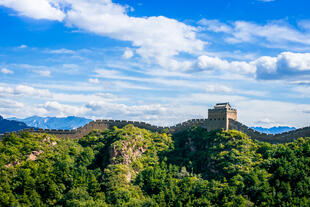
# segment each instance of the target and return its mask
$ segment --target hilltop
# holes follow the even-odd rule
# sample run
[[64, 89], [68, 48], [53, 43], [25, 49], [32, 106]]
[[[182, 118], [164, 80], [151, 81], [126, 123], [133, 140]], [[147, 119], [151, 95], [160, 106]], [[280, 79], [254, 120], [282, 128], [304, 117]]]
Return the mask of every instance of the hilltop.
[[165, 133], [153, 132], [128, 125], [121, 129], [116, 127], [103, 130], [94, 130], [79, 140], [71, 140], [60, 138], [47, 134], [32, 133], [25, 132], [18, 135], [12, 134], [4, 138], [0, 145], [0, 206], [7, 206], [155, 206], [309, 206], [310, 202], [310, 160], [310, 138], [300, 138], [292, 142], [284, 144], [272, 144], [256, 141], [241, 132], [233, 130], [215, 130], [208, 132], [205, 128], [193, 127], [173, 135]]
[[29, 128], [31, 128], [24, 123], [19, 121], [17, 121], [9, 120], [5, 119], [0, 115], [0, 134], [7, 132], [17, 131]]

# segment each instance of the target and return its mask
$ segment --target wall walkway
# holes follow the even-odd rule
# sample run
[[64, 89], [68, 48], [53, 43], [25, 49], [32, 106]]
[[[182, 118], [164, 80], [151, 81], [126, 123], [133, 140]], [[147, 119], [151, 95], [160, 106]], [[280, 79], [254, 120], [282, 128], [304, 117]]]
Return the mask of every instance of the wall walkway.
[[[121, 128], [129, 124], [132, 124], [137, 127], [146, 129], [155, 132], [169, 132], [173, 134], [179, 132], [183, 131], [188, 128], [193, 126], [197, 126], [202, 127], [207, 129], [213, 129], [218, 127], [216, 126], [222, 126], [223, 120], [196, 119], [192, 119], [170, 127], [162, 127], [156, 126], [143, 122], [128, 121], [118, 120], [99, 120], [93, 121], [89, 123], [82, 127], [72, 130], [60, 130], [38, 129], [27, 129], [16, 132], [17, 133], [24, 131], [28, 131], [32, 133], [44, 133], [56, 135], [58, 137], [64, 138], [77, 139], [81, 138], [91, 132], [92, 130], [97, 129], [103, 130], [115, 126]], [[310, 127], [306, 127], [283, 133], [274, 135], [270, 134], [261, 133], [250, 128], [237, 121], [230, 119], [229, 122], [229, 129], [234, 129], [242, 132], [246, 134], [252, 138], [260, 141], [264, 141], [272, 143], [283, 143], [292, 141], [300, 137], [310, 137]], [[0, 140], [5, 136], [10, 133], [0, 135]]]

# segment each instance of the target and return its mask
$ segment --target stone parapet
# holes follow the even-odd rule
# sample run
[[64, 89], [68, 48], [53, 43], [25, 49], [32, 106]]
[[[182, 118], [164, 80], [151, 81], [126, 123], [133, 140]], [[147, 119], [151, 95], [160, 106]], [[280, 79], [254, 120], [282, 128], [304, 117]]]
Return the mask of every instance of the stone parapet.
[[[160, 132], [158, 133], [167, 132], [172, 133], [172, 134], [184, 131], [188, 128], [195, 126], [204, 128], [209, 131], [213, 130], [218, 124], [216, 120], [202, 119], [193, 119], [178, 124], [170, 127], [164, 127], [152, 125], [148, 123], [135, 121], [113, 120], [99, 120], [93, 121], [89, 123], [82, 127], [77, 128], [72, 130], [40, 129], [28, 128], [30, 129], [21, 130], [14, 133], [20, 133], [26, 131], [32, 133], [43, 133], [52, 134], [58, 137], [64, 138], [77, 139], [81, 138], [89, 133], [93, 130], [97, 129], [100, 130], [104, 130], [110, 128], [116, 127], [121, 128], [129, 124], [155, 132]], [[245, 125], [233, 119], [229, 119], [229, 129], [232, 130], [232, 129], [240, 131], [246, 134], [252, 138], [261, 141], [265, 141], [271, 143], [283, 143], [292, 141], [300, 137], [310, 137], [310, 127], [306, 127], [297, 129], [292, 131], [274, 135], [272, 134], [261, 133], [252, 129]], [[4, 134], [0, 134], [0, 141], [1, 139], [11, 133], [6, 133]]]

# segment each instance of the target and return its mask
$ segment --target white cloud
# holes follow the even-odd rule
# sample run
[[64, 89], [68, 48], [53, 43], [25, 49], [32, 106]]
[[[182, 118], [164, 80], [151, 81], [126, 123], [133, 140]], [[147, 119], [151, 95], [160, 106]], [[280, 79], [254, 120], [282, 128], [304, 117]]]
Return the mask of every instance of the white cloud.
[[116, 119], [124, 119], [124, 117], [128, 120], [136, 120], [145, 121], [150, 120], [154, 121], [160, 119], [160, 116], [165, 116], [167, 112], [168, 113], [172, 113], [172, 111], [168, 111], [168, 108], [160, 104], [137, 105], [129, 105], [117, 103], [101, 102], [97, 102], [93, 101], [86, 104], [85, 107], [89, 110], [88, 113], [97, 117], [111, 118]]
[[27, 45], [21, 45], [17, 48], [23, 49], [27, 48]]
[[277, 59], [278, 65], [280, 65], [289, 68], [293, 70], [302, 71], [310, 71], [310, 53], [296, 53], [288, 52], [284, 52], [279, 55], [278, 55]]
[[157, 61], [163, 68], [167, 70], [178, 71], [176, 70], [184, 71], [189, 69], [193, 66], [193, 62], [192, 61], [188, 61], [176, 60], [172, 58], [162, 57], [158, 56], [157, 58], [156, 56]]
[[24, 85], [17, 85], [14, 90], [14, 94], [16, 95], [33, 96], [37, 96], [50, 97], [51, 95], [52, 94], [48, 91], [50, 90], [42, 89], [37, 89], [30, 86]]
[[198, 57], [198, 64], [199, 68], [206, 69], [213, 69], [220, 68], [218, 69], [226, 68], [228, 64], [228, 62], [217, 57], [212, 57], [204, 55]]
[[12, 100], [11, 100], [4, 98], [0, 98], [0, 109], [2, 109], [6, 110], [12, 108], [20, 108], [24, 107], [24, 104], [23, 103]]
[[[174, 67], [172, 68], [183, 67], [184, 63], [172, 58], [182, 53], [188, 53], [192, 54], [202, 50], [205, 43], [196, 38], [197, 28], [185, 24], [174, 19], [167, 18], [163, 16], [139, 17], [132, 17], [127, 15], [127, 7], [114, 3], [110, 0], [55, 0], [35, 0], [36, 2], [29, 0], [24, 1], [2, 0], [0, 4], [13, 9], [24, 15], [33, 18], [44, 18], [46, 19], [64, 21], [66, 25], [74, 27], [104, 36], [110, 37], [118, 40], [131, 42], [134, 47], [138, 47], [135, 52], [145, 59], [153, 61], [166, 68]], [[63, 9], [60, 7], [66, 7]]]
[[298, 26], [304, 29], [309, 30], [310, 30], [310, 20], [302, 20], [298, 22]]
[[47, 70], [37, 70], [33, 72], [40, 74], [38, 75], [45, 77], [50, 77], [51, 75], [51, 71]]
[[122, 73], [118, 72], [120, 71], [114, 70], [109, 70], [101, 68], [102, 69], [96, 69], [95, 72], [96, 72], [98, 77], [108, 78], [117, 79], [122, 79], [123, 77]]
[[74, 115], [76, 116], [84, 114], [88, 111], [87, 110], [85, 107], [81, 107], [69, 105], [58, 103], [60, 102], [53, 101], [49, 101], [42, 105], [41, 106], [42, 108], [46, 110], [49, 114], [53, 114], [57, 116], [65, 116]]
[[277, 63], [277, 58], [275, 57], [263, 56], [253, 61], [258, 69], [259, 72], [262, 73], [260, 72], [264, 71], [264, 73], [275, 73], [277, 69], [277, 66], [276, 61]]
[[9, 96], [27, 96], [36, 97], [34, 96], [43, 97], [51, 97], [52, 95], [49, 90], [45, 89], [40, 89], [34, 88], [30, 86], [26, 85], [18, 85], [14, 87], [6, 86], [7, 85], [1, 86], [0, 84], [0, 96], [6, 97]]
[[256, 1], [267, 2], [272, 2], [276, 0], [258, 0]]
[[274, 57], [261, 57], [251, 63], [256, 64], [257, 70], [257, 77], [260, 79], [280, 79], [282, 78], [293, 79], [296, 77], [309, 77], [310, 73], [310, 53], [301, 53], [282, 52], [278, 56]]
[[204, 55], [198, 57], [197, 64], [200, 69], [229, 72], [229, 73], [248, 74], [255, 74], [257, 79], [284, 79], [289, 78], [293, 79], [297, 77], [305, 77], [303, 78], [309, 77], [310, 73], [310, 53], [303, 53], [282, 52], [278, 56], [274, 57], [267, 56], [263, 56], [251, 61], [229, 61], [221, 59], [217, 57], [212, 57]]
[[12, 95], [14, 91], [14, 88], [5, 86], [0, 86], [0, 96], [3, 96], [4, 97], [8, 95]]
[[205, 26], [206, 29], [211, 31], [218, 32], [231, 32], [232, 30], [232, 29], [229, 25], [222, 23], [218, 20], [210, 20], [206, 19], [202, 19], [197, 23], [204, 26]]
[[268, 118], [263, 118], [263, 119], [256, 121], [253, 126], [264, 127], [269, 128], [277, 126], [281, 126], [282, 125], [277, 122]]
[[[182, 52], [192, 53], [203, 49], [203, 42], [197, 39], [196, 38], [196, 28], [187, 25], [178, 21], [161, 16], [140, 18], [136, 17], [131, 17], [126, 14], [126, 9], [119, 4], [115, 4], [108, 0], [99, 2], [97, 1], [87, 2], [83, 0], [77, 1], [70, 1], [72, 8], [67, 13], [67, 23], [71, 24], [78, 27], [98, 34], [125, 41], [130, 41], [134, 46], [139, 48], [136, 51], [139, 55], [146, 59], [150, 58], [161, 59], [168, 59]], [[160, 64], [166, 62], [160, 60]]]
[[[310, 45], [310, 33], [307, 31], [301, 31], [295, 28], [287, 23], [283, 21], [275, 21], [269, 22], [263, 25], [245, 21], [237, 21], [226, 23], [221, 22], [217, 20], [213, 20], [201, 19], [198, 23], [202, 25], [205, 30], [216, 32], [220, 32], [224, 34], [225, 41], [232, 44], [243, 43], [259, 44], [266, 47], [277, 48], [287, 48], [293, 44], [308, 46]], [[309, 28], [309, 21], [300, 21], [299, 24], [300, 27], [305, 29]]]
[[[97, 73], [96, 77], [118, 80], [127, 81], [131, 81], [135, 83], [133, 84], [129, 82], [119, 82], [121, 81], [114, 82], [115, 84], [115, 88], [132, 88], [146, 90], [155, 90], [162, 89], [164, 85], [165, 86], [169, 86], [174, 88], [173, 89], [171, 88], [168, 90], [172, 90], [184, 88], [193, 88], [200, 89], [201, 87], [205, 82], [205, 80], [201, 81], [194, 80], [194, 81], [190, 80], [176, 79], [169, 78], [153, 77], [157, 75], [158, 77], [160, 71], [153, 73], [144, 73], [152, 77], [139, 77], [131, 75], [127, 75], [115, 70], [99, 69], [94, 71]], [[171, 71], [167, 74], [166, 75], [164, 71], [161, 72], [163, 72], [162, 77], [166, 77], [173, 76], [173, 74], [180, 74], [176, 72], [171, 72]], [[142, 86], [140, 85], [144, 83], [148, 83], [147, 84], [151, 83], [157, 86], [149, 87]], [[186, 75], [181, 76], [184, 77], [191, 77], [193, 76]]]
[[310, 98], [310, 86], [304, 86], [300, 85], [302, 86], [297, 86], [292, 89], [296, 94], [293, 94], [296, 96], [300, 98]]
[[88, 100], [99, 101], [105, 101], [109, 102], [114, 101], [119, 99], [116, 97], [115, 97], [100, 93], [79, 94], [69, 93], [53, 93], [53, 97], [52, 95], [53, 100], [62, 102], [77, 103], [84, 103], [90, 101]]
[[216, 84], [214, 84], [210, 85], [212, 84], [206, 86], [206, 92], [211, 93], [217, 92], [218, 93], [225, 92], [223, 93], [228, 93], [232, 92], [232, 89], [231, 88], [224, 85]]
[[248, 124], [249, 126], [258, 125], [257, 122], [261, 121], [265, 121], [265, 125], [267, 120], [271, 121], [269, 126], [272, 126], [272, 122], [274, 125], [291, 126], [300, 127], [304, 127], [309, 121], [310, 115], [305, 115], [304, 110], [310, 110], [310, 105], [306, 104], [292, 103], [280, 101], [266, 100], [246, 100], [235, 104], [236, 104], [238, 111], [239, 120]]
[[232, 61], [230, 62], [226, 60], [223, 60], [217, 57], [212, 57], [204, 55], [200, 56], [199, 55], [197, 63], [199, 68], [209, 70], [220, 70], [230, 72], [236, 72], [242, 74], [254, 74], [256, 70], [256, 68], [253, 64], [243, 61]]
[[14, 72], [13, 71], [6, 68], [2, 68], [1, 71], [3, 74], [13, 74]]
[[[58, 84], [56, 88], [52, 86], [52, 89], [61, 90], [68, 90], [71, 92], [57, 92], [51, 91], [45, 88], [51, 86], [42, 86], [38, 88], [27, 85], [19, 85], [13, 86], [6, 84], [0, 84], [0, 97], [6, 97], [14, 99], [19, 98], [17, 99], [25, 98], [26, 103], [28, 97], [32, 97], [31, 101], [35, 99], [54, 101], [70, 103], [79, 104], [88, 102], [90, 100], [98, 102], [103, 101], [109, 102], [122, 101], [126, 101], [126, 98], [119, 98], [118, 96], [108, 93], [103, 93], [103, 88], [96, 85], [95, 87], [91, 88], [87, 88], [88, 84], [82, 83], [78, 86], [66, 86], [70, 89], [65, 88], [65, 85]], [[97, 93], [93, 93], [93, 88], [98, 89]], [[87, 91], [87, 93], [81, 93], [81, 91]]]
[[133, 57], [134, 53], [133, 52], [130, 48], [126, 48], [124, 52], [122, 57], [125, 59], [131, 59], [129, 58]]
[[56, 54], [74, 54], [75, 52], [75, 51], [63, 48], [55, 50], [50, 50], [46, 51], [49, 53]]
[[62, 21], [66, 15], [61, 11], [60, 6], [60, 0], [0, 0], [0, 5], [11, 8], [18, 12], [18, 14], [36, 19], [44, 19]]
[[302, 33], [295, 29], [285, 24], [280, 24], [276, 22], [274, 23], [269, 23], [263, 26], [253, 23], [242, 21], [238, 21], [234, 23], [234, 30], [232, 33], [233, 37], [230, 37], [226, 39], [228, 42], [232, 43], [249, 42], [254, 43], [260, 40], [256, 38], [264, 38], [268, 42], [279, 44], [290, 43], [290, 42], [310, 45], [310, 34]]
[[87, 80], [91, 83], [98, 84], [100, 82], [99, 79], [95, 78], [91, 78]]

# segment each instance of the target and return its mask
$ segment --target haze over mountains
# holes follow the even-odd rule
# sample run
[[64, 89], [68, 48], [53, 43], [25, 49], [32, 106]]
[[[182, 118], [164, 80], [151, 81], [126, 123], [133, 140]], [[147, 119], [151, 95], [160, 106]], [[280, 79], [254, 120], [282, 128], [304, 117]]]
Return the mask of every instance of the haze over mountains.
[[33, 127], [45, 129], [74, 129], [83, 126], [93, 120], [81, 117], [78, 117], [72, 116], [57, 118], [59, 117], [48, 117], [32, 116], [27, 118], [21, 119], [13, 117], [14, 118], [8, 118], [8, 120], [13, 120], [23, 122], [27, 125], [31, 127]]
[[297, 128], [293, 127], [283, 126], [278, 126], [276, 127], [267, 128], [261, 127], [250, 127], [253, 129], [260, 132], [270, 134], [277, 134], [285, 132], [294, 130]]

